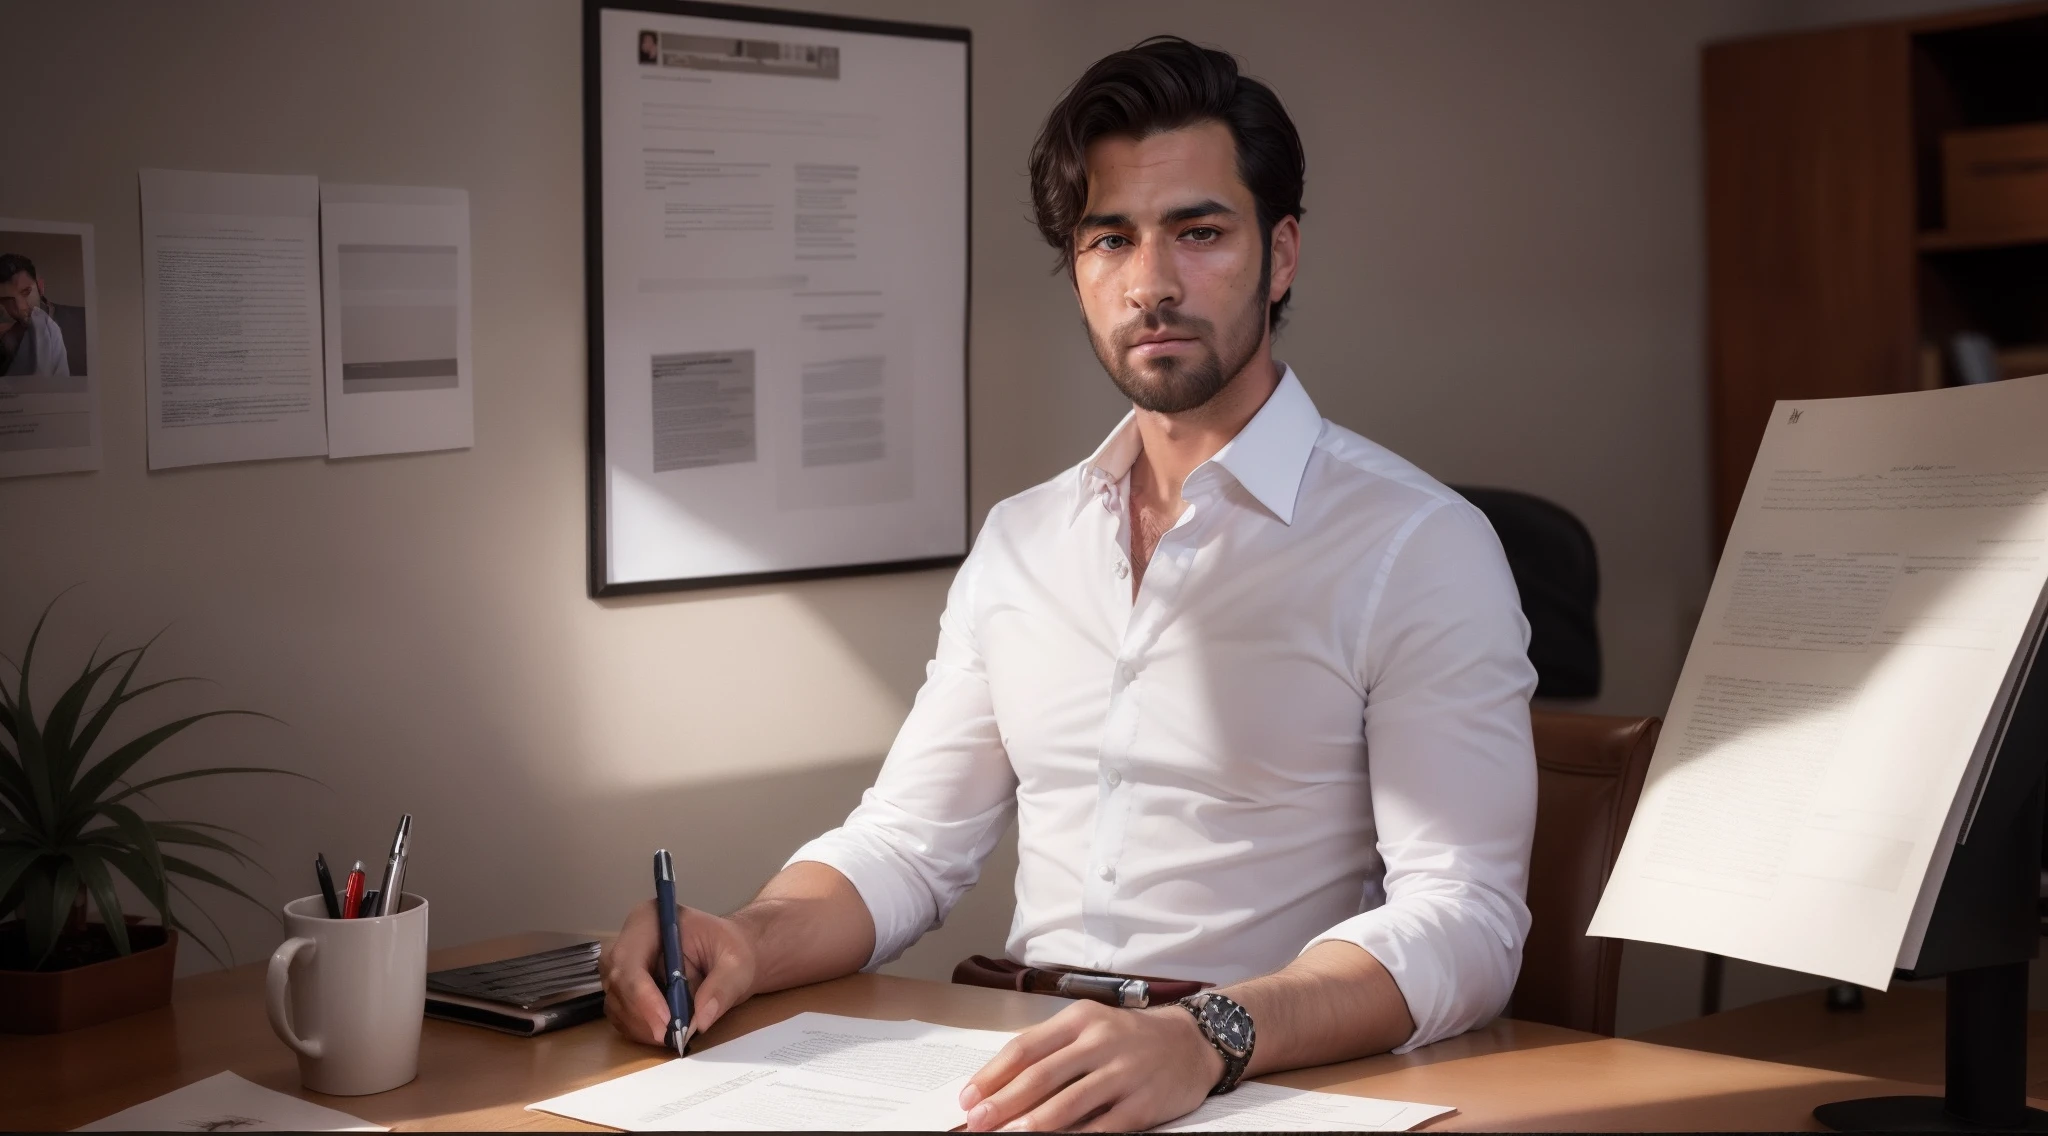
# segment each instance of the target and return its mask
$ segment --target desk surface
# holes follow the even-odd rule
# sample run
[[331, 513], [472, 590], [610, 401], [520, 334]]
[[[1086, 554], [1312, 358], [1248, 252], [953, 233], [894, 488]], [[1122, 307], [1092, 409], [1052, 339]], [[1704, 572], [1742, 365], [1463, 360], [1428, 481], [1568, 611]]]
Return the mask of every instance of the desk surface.
[[[407, 1130], [589, 1127], [524, 1109], [531, 1102], [659, 1063], [663, 1053], [621, 1040], [604, 1021], [530, 1039], [434, 1020], [425, 1022], [418, 1079], [402, 1088], [368, 1097], [329, 1098], [299, 1090], [293, 1055], [270, 1033], [263, 1006], [263, 963], [179, 980], [170, 1007], [74, 1033], [43, 1037], [0, 1036], [0, 1128], [67, 1130], [227, 1068], [259, 1084]], [[1588, 1034], [1506, 1020], [1404, 1056], [1389, 1055], [1268, 1077], [1277, 1084], [1456, 1106], [1459, 1111], [1425, 1126], [1431, 1130], [1814, 1129], [1809, 1112], [1818, 1103], [1869, 1095], [1933, 1091], [1925, 1086]], [[1015, 1030], [1041, 1020], [1066, 1004], [1059, 999], [873, 975], [856, 976], [754, 999], [733, 1011], [705, 1039], [714, 1044], [806, 1010], [883, 1018], [916, 1018], [965, 1027]], [[434, 952], [429, 964], [437, 970], [561, 945], [581, 937], [534, 933]]]
[[[1865, 1008], [1858, 1012], [1830, 1012], [1820, 990], [1778, 998], [1645, 1032], [1637, 1040], [1710, 1052], [1936, 1085], [1945, 1078], [1945, 994], [1934, 989], [1898, 988], [1887, 992], [1865, 991]], [[2048, 1010], [2029, 1013], [2027, 1081], [2030, 1096], [2048, 1096]]]

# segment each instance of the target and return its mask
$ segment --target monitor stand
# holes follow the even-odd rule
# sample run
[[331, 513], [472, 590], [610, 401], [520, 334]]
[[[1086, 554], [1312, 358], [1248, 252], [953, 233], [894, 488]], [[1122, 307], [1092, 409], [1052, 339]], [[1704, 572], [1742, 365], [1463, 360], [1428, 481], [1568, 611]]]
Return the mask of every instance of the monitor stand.
[[2028, 999], [2028, 963], [2016, 962], [1955, 971], [1947, 975], [1945, 1096], [1884, 1096], [1836, 1102], [1816, 1107], [1813, 1115], [1822, 1125], [1837, 1131], [2048, 1131], [2048, 1113], [2026, 1104], [2026, 1062]]

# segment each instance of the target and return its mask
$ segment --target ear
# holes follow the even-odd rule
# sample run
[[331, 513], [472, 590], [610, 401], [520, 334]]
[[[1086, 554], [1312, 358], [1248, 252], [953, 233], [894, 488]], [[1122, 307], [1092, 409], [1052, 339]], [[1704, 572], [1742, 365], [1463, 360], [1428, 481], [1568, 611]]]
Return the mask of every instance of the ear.
[[1271, 270], [1268, 303], [1277, 302], [1291, 287], [1299, 265], [1300, 245], [1300, 232], [1297, 217], [1285, 216], [1276, 223], [1271, 234]]

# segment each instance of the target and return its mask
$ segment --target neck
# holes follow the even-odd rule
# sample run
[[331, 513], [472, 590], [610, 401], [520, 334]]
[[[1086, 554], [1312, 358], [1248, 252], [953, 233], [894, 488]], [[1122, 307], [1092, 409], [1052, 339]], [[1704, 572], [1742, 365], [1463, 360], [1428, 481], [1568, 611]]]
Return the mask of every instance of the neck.
[[1272, 357], [1269, 338], [1252, 358], [1211, 400], [1189, 411], [1171, 414], [1135, 409], [1135, 422], [1142, 444], [1132, 493], [1176, 516], [1182, 504], [1181, 489], [1189, 473], [1214, 456], [1250, 422], [1278, 386], [1282, 373]]

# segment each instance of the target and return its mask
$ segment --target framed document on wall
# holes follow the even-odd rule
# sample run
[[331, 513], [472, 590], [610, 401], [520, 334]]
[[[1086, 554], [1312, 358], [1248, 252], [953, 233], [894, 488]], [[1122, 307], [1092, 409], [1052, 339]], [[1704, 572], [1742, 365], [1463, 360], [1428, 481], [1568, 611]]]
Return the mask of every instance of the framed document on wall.
[[585, 0], [586, 227], [589, 357], [590, 590], [595, 596], [944, 566], [957, 563], [968, 548], [967, 411], [969, 36], [968, 30], [675, 0]]

